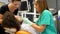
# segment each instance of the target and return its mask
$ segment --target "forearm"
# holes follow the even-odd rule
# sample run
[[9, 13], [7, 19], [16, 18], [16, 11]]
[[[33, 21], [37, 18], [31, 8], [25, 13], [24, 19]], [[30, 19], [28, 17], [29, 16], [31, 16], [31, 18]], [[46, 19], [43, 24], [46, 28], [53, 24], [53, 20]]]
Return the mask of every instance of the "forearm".
[[46, 26], [44, 25], [39, 26], [34, 23], [32, 25], [33, 28], [40, 32], [43, 32]]
[[46, 26], [44, 25], [39, 26], [32, 22], [26, 18], [23, 18], [23, 21], [26, 23], [30, 25], [38, 31], [41, 32], [43, 32]]

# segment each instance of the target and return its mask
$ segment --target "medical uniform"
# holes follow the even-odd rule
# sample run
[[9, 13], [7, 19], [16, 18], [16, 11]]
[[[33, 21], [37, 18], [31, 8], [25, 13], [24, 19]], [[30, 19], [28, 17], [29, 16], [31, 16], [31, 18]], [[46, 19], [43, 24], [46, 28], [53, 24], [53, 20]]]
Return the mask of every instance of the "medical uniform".
[[53, 18], [53, 17], [50, 11], [45, 9], [39, 17], [38, 21], [35, 23], [39, 26], [44, 25], [46, 25], [46, 27], [44, 31], [40, 33], [43, 34], [57, 34], [56, 28], [55, 25]]

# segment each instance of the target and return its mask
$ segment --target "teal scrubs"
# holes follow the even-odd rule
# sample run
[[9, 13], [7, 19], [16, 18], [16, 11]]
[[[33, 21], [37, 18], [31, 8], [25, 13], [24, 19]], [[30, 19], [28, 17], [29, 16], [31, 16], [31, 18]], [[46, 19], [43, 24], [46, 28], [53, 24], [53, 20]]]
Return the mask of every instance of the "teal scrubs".
[[52, 14], [51, 13], [49, 10], [44, 10], [40, 16], [39, 17], [38, 21], [35, 23], [39, 26], [42, 25], [46, 25], [46, 27], [44, 31], [40, 33], [43, 34], [57, 34], [56, 28], [55, 25]]

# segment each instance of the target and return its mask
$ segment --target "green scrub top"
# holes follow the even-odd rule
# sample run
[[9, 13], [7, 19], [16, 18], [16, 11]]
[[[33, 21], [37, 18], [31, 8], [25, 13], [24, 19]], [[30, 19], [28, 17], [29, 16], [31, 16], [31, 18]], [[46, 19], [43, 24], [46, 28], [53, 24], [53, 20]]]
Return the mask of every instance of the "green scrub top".
[[39, 17], [38, 21], [35, 23], [39, 26], [42, 25], [46, 25], [46, 27], [44, 31], [40, 33], [43, 34], [57, 34], [56, 28], [55, 25], [52, 14], [49, 10], [44, 10], [40, 16]]

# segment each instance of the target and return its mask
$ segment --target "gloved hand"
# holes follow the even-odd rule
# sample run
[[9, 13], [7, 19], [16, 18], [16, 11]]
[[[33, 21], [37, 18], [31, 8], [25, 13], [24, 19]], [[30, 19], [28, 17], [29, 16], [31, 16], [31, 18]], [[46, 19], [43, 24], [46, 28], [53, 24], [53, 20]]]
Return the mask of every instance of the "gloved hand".
[[38, 18], [36, 18], [35, 17], [34, 22], [37, 22], [38, 20]]
[[22, 21], [28, 24], [31, 25], [34, 23], [32, 22], [27, 18], [22, 18], [24, 20]]

